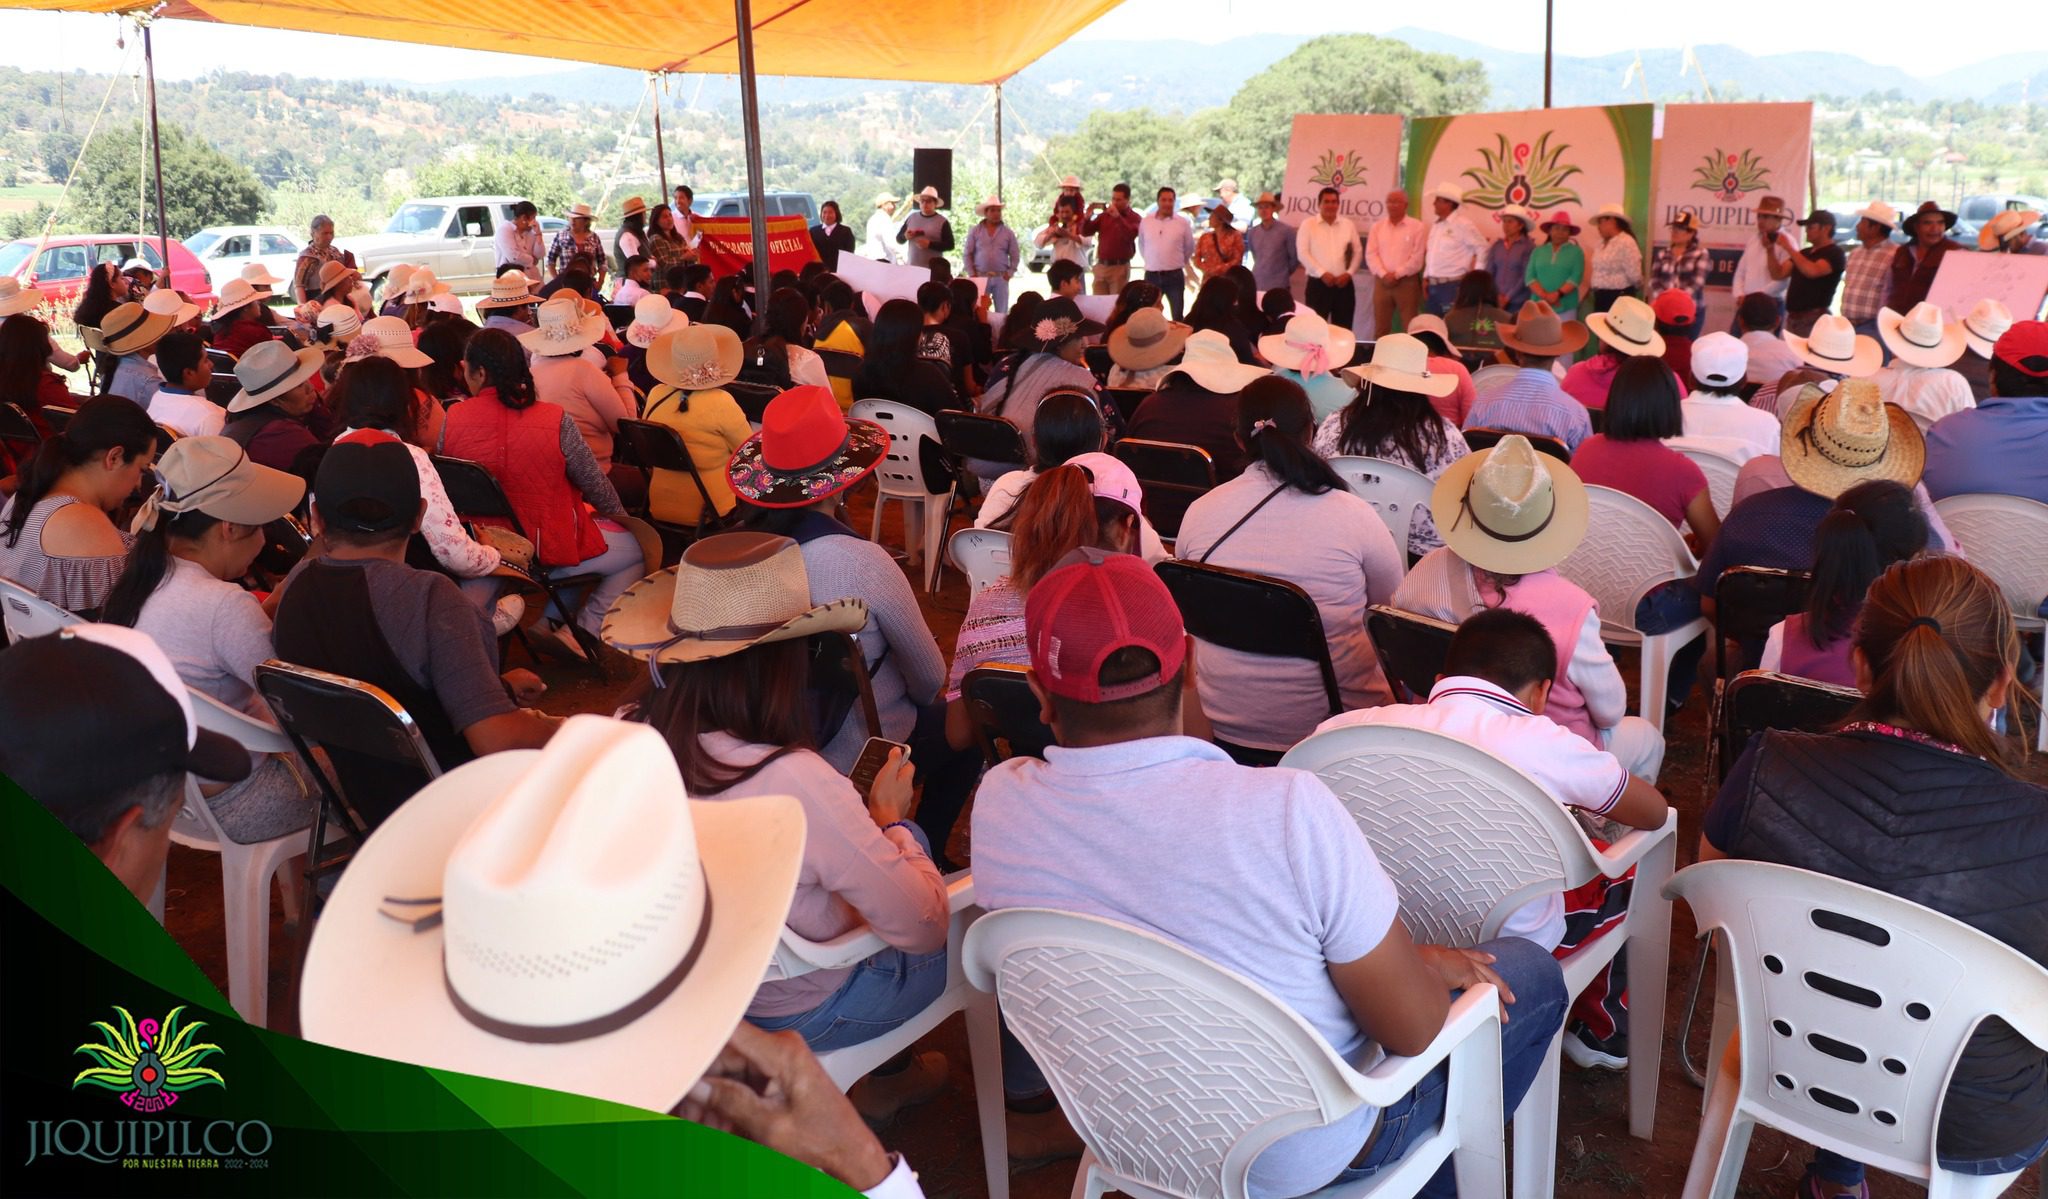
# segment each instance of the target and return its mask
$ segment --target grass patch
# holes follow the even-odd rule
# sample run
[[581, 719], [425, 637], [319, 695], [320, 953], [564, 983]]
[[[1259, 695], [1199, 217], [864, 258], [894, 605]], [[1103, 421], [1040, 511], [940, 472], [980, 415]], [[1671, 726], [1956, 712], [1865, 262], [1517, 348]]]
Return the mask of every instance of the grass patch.
[[30, 210], [38, 203], [54, 204], [63, 190], [62, 184], [49, 183], [18, 186], [10, 188], [0, 188], [0, 213]]

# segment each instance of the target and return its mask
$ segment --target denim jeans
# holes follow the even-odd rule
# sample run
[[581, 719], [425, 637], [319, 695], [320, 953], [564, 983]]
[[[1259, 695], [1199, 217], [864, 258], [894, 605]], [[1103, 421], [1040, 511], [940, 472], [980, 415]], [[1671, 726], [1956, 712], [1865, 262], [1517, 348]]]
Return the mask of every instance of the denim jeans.
[[[1559, 965], [1543, 947], [1520, 937], [1507, 937], [1477, 946], [1496, 957], [1493, 967], [1516, 995], [1516, 1002], [1504, 1008], [1509, 1019], [1502, 1027], [1503, 1116], [1510, 1119], [1550, 1052], [1564, 1017], [1568, 1000]], [[1365, 1160], [1346, 1169], [1328, 1184], [1334, 1186], [1366, 1179], [1399, 1162], [1412, 1146], [1438, 1129], [1445, 1110], [1448, 1069], [1446, 1065], [1432, 1072], [1409, 1094], [1380, 1112], [1377, 1138]], [[1453, 1163], [1448, 1160], [1418, 1194], [1426, 1199], [1451, 1199], [1457, 1194]]]
[[[591, 589], [577, 616], [577, 624], [594, 636], [598, 634], [604, 617], [614, 602], [645, 575], [644, 555], [637, 540], [630, 531], [600, 523], [598, 527], [607, 548], [599, 554], [573, 564], [552, 568], [547, 572], [552, 580], [586, 574], [598, 574], [601, 578]], [[550, 605], [546, 617], [560, 622], [567, 617], [556, 606]]]
[[[2048, 1138], [2028, 1149], [1998, 1158], [1982, 1159], [1954, 1159], [1938, 1154], [1938, 1164], [1944, 1169], [1955, 1173], [1973, 1176], [1996, 1176], [2021, 1170], [2048, 1155]], [[1864, 1181], [1865, 1165], [1824, 1149], [1816, 1147], [1809, 1171], [1825, 1183], [1853, 1188]]]
[[[943, 992], [947, 983], [946, 952], [943, 947], [928, 953], [910, 954], [890, 947], [853, 966], [851, 974], [834, 993], [808, 1012], [774, 1017], [748, 1017], [750, 1023], [767, 1031], [796, 1030], [814, 1052], [823, 1052], [860, 1044], [895, 1029], [921, 1012]], [[912, 836], [930, 853], [923, 833], [912, 825]]]
[[1442, 317], [1448, 311], [1455, 301], [1459, 284], [1453, 283], [1425, 283], [1425, 312]]
[[1185, 274], [1183, 270], [1177, 269], [1171, 271], [1147, 270], [1144, 276], [1145, 280], [1158, 287], [1174, 321], [1180, 321], [1183, 316]]

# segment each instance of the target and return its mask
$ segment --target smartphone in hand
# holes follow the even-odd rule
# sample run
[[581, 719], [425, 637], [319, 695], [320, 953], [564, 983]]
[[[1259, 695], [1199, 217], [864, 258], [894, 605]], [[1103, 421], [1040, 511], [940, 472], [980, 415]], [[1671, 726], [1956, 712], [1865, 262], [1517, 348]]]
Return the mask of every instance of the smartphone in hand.
[[855, 790], [865, 801], [881, 768], [886, 764], [891, 750], [901, 749], [907, 759], [910, 751], [906, 744], [878, 737], [870, 737], [857, 759], [849, 775], [849, 779]]

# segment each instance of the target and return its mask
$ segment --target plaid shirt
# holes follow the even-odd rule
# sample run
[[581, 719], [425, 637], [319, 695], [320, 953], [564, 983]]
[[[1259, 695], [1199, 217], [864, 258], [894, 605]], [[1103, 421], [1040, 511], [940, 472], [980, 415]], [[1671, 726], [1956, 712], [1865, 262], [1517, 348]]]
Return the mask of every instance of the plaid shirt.
[[1889, 290], [1892, 260], [1899, 247], [1890, 241], [1884, 241], [1875, 246], [1859, 246], [1849, 252], [1841, 293], [1840, 314], [1853, 323], [1867, 322], [1875, 319]]
[[600, 281], [605, 277], [608, 260], [601, 241], [594, 231], [579, 237], [570, 229], [565, 228], [557, 233], [550, 246], [547, 256], [547, 267], [551, 275], [557, 273], [566, 268], [571, 258], [580, 253], [586, 254], [592, 259], [595, 277]]
[[295, 264], [292, 286], [295, 297], [302, 303], [319, 295], [319, 276], [326, 262], [343, 262], [342, 252], [331, 243], [324, 247], [309, 244], [301, 253]]
[[1685, 253], [1675, 259], [1668, 245], [1658, 247], [1653, 253], [1650, 294], [1652, 299], [1665, 291], [1674, 289], [1688, 292], [1697, 302], [1702, 301], [1709, 274], [1710, 259], [1706, 248], [1696, 241]]

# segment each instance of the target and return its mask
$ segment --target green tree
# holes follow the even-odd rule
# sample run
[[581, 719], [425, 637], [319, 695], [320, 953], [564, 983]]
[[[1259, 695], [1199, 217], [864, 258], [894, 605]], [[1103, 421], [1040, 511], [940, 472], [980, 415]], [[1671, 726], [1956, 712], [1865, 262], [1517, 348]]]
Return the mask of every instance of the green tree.
[[39, 141], [39, 159], [53, 181], [61, 184], [67, 180], [80, 148], [81, 140], [78, 136], [67, 131], [58, 130], [44, 134]]
[[413, 171], [414, 194], [427, 196], [510, 195], [532, 200], [543, 213], [563, 213], [574, 200], [569, 172], [560, 164], [527, 152], [479, 151], [473, 154], [428, 164]]
[[[179, 126], [167, 124], [162, 127], [163, 182], [167, 224], [172, 237], [183, 237], [209, 225], [250, 223], [264, 207], [265, 192], [252, 172], [208, 143], [189, 135]], [[106, 130], [89, 145], [71, 192], [69, 219], [95, 231], [117, 232], [136, 229], [138, 184], [144, 185], [147, 202], [145, 223], [154, 221], [154, 188], [145, 126]]]

